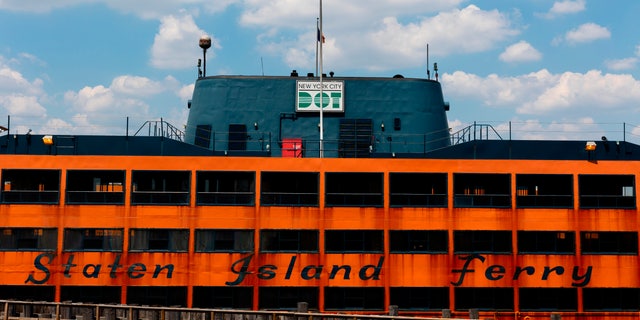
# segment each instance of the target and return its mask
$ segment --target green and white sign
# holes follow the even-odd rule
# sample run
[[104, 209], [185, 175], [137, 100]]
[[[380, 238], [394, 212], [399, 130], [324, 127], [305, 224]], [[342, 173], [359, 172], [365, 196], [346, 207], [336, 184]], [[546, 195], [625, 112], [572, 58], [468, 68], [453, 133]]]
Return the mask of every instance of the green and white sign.
[[344, 112], [344, 81], [323, 81], [322, 84], [323, 90], [322, 95], [324, 98], [320, 100], [320, 81], [304, 81], [300, 80], [297, 81], [296, 100], [296, 112], [319, 112], [321, 102], [323, 112]]

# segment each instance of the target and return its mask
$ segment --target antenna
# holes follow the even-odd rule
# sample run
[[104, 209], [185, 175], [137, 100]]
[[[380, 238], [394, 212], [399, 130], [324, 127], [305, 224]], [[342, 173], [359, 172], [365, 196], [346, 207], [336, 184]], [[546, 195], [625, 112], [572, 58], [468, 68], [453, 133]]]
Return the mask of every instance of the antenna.
[[263, 58], [261, 55], [261, 66], [262, 76], [264, 76], [264, 69]]
[[206, 52], [211, 46], [211, 37], [207, 35], [202, 35], [199, 41], [199, 45], [203, 50], [203, 76], [207, 77], [206, 76]]
[[427, 79], [431, 80], [430, 79], [430, 75], [429, 62], [429, 45], [427, 42]]

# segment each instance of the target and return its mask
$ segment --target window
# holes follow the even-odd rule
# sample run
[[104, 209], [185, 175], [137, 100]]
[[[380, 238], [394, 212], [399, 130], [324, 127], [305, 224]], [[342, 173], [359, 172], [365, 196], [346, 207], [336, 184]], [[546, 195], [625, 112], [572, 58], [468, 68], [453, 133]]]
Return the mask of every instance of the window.
[[130, 247], [130, 251], [157, 251], [180, 252], [187, 252], [188, 248], [189, 230], [177, 229], [131, 229], [129, 233], [130, 237], [129, 241]]
[[449, 288], [445, 287], [390, 287], [390, 301], [391, 305], [397, 305], [400, 310], [440, 310], [449, 308]]
[[187, 287], [177, 286], [168, 287], [156, 286], [126, 286], [127, 294], [127, 304], [144, 305], [155, 305], [176, 307], [174, 306], [186, 307], [187, 303]]
[[64, 229], [64, 251], [109, 251], [120, 252], [123, 248], [123, 229], [95, 229]]
[[124, 199], [125, 171], [105, 170], [67, 170], [66, 204], [124, 204]]
[[318, 309], [318, 293], [319, 289], [316, 287], [267, 287], [261, 286], [259, 289], [259, 309], [282, 309], [293, 310], [297, 309], [298, 302], [307, 302], [309, 309]]
[[391, 253], [447, 253], [448, 249], [448, 235], [446, 230], [392, 230], [389, 232], [390, 250]]
[[251, 309], [253, 304], [253, 287], [193, 287], [193, 308], [222, 308], [245, 309]]
[[455, 310], [466, 311], [473, 308], [481, 310], [501, 310], [510, 311], [514, 309], [514, 293], [513, 288], [467, 288], [458, 287], [454, 288], [455, 302]]
[[60, 180], [60, 170], [37, 170], [15, 169], [2, 170], [2, 186], [1, 199], [2, 203], [34, 203], [57, 204], [59, 200]]
[[583, 306], [585, 311], [640, 311], [640, 288], [583, 288]]
[[132, 194], [131, 203], [135, 205], [189, 205], [190, 176], [190, 172], [186, 171], [132, 171]]
[[196, 203], [199, 205], [254, 205], [255, 191], [255, 172], [212, 171], [197, 172], [197, 184]]
[[447, 175], [444, 173], [389, 173], [390, 203], [390, 207], [447, 207]]
[[575, 233], [568, 231], [518, 231], [517, 235], [518, 249], [518, 254], [575, 254]]
[[326, 206], [344, 206], [367, 207], [382, 207], [384, 199], [383, 193], [384, 185], [383, 173], [358, 173], [350, 172], [346, 173], [342, 172], [338, 173], [327, 172], [326, 175], [325, 190], [326, 194], [325, 198]]
[[328, 310], [384, 310], [384, 288], [380, 287], [325, 287], [325, 308]]
[[317, 230], [262, 230], [260, 233], [260, 251], [263, 252], [277, 251], [292, 252], [318, 252], [318, 240], [319, 234]]
[[482, 207], [511, 208], [511, 179], [509, 174], [454, 174], [454, 207]]
[[61, 286], [61, 301], [68, 301], [89, 303], [108, 304], [110, 303], [115, 304], [119, 304], [121, 301], [121, 286]]
[[7, 300], [37, 301], [55, 301], [55, 286], [46, 286], [40, 285], [36, 286], [30, 285], [0, 285], [0, 299]]
[[253, 251], [254, 238], [254, 234], [253, 230], [240, 230], [218, 229], [199, 229], [195, 231], [195, 252], [249, 252]]
[[583, 254], [638, 254], [638, 234], [635, 232], [581, 232], [581, 249]]
[[319, 173], [315, 172], [262, 172], [261, 177], [261, 205], [267, 205], [284, 206], [288, 205], [299, 206], [319, 206]]
[[0, 250], [15, 251], [55, 251], [57, 248], [57, 229], [51, 228], [6, 228], [1, 229], [0, 240]]
[[552, 311], [577, 311], [578, 300], [576, 288], [520, 288], [519, 291], [520, 310], [527, 311], [537, 311], [541, 310]]
[[516, 206], [519, 208], [573, 208], [573, 177], [569, 175], [539, 174], [518, 174], [516, 177]]
[[383, 230], [327, 230], [325, 233], [325, 249], [327, 253], [360, 252], [383, 252]]
[[507, 254], [512, 252], [512, 246], [511, 231], [454, 231], [454, 253], [490, 253]]
[[632, 175], [580, 175], [579, 180], [580, 208], [617, 208], [630, 209], [635, 208], [635, 177]]

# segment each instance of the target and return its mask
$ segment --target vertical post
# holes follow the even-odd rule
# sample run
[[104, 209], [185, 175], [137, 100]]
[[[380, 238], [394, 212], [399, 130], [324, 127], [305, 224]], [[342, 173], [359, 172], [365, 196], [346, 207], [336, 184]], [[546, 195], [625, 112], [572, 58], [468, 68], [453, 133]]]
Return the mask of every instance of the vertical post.
[[320, 90], [320, 132], [319, 153], [319, 157], [323, 159], [323, 154], [324, 150], [323, 145], [323, 103], [324, 99], [323, 86], [323, 42], [322, 44], [323, 29], [322, 0], [319, 0], [319, 27], [320, 39], [318, 39], [319, 45], [319, 68]]

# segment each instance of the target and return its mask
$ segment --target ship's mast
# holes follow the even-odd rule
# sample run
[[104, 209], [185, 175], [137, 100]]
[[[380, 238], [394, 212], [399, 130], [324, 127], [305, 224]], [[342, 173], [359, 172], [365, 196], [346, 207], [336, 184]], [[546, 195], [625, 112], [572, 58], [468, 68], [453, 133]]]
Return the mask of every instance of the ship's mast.
[[319, 157], [323, 159], [323, 109], [324, 105], [323, 80], [323, 43], [322, 39], [323, 35], [323, 27], [322, 4], [322, 0], [319, 0], [319, 39], [316, 40], [319, 42], [319, 69], [320, 91], [320, 109], [319, 116], [320, 120], [319, 127], [320, 134], [319, 143]]

